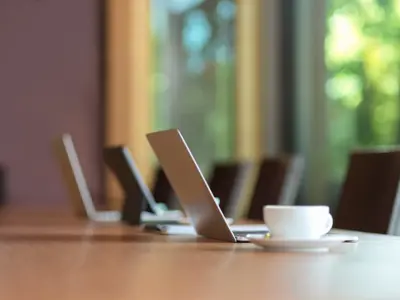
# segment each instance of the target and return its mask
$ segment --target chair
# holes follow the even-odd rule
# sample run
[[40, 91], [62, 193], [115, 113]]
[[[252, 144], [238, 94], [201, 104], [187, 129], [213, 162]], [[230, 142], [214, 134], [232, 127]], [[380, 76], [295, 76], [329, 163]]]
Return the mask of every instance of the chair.
[[244, 163], [233, 162], [229, 163], [219, 163], [215, 164], [209, 181], [209, 186], [215, 197], [218, 197], [220, 201], [219, 206], [226, 217], [233, 217], [236, 215], [236, 211], [239, 201], [247, 182], [248, 177], [250, 173], [252, 165], [249, 163]]
[[398, 235], [399, 195], [400, 165], [400, 150], [395, 151], [356, 151], [351, 154], [347, 174], [342, 188], [340, 200], [336, 212], [334, 226], [341, 229], [353, 230], [367, 232]]
[[6, 191], [7, 185], [6, 187], [7, 181], [6, 175], [6, 170], [4, 166], [0, 165], [0, 205], [2, 205], [5, 203], [7, 194], [6, 195]]
[[270, 158], [266, 158], [261, 162], [252, 197], [249, 210], [247, 215], [248, 219], [263, 220], [263, 207], [266, 205], [293, 205], [298, 192], [304, 169], [304, 161], [302, 157], [296, 156], [281, 156], [283, 157]]
[[154, 182], [152, 188], [152, 192], [155, 199], [158, 203], [164, 203], [167, 207], [172, 208], [177, 208], [176, 202], [174, 198], [174, 192], [171, 185], [170, 185], [169, 181], [161, 167], [159, 167], [156, 169]]

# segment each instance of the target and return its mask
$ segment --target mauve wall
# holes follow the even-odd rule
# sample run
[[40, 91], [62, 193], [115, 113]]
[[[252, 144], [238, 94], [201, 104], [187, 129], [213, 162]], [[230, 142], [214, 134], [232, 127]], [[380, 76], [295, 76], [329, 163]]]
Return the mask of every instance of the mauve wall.
[[0, 0], [0, 163], [8, 167], [8, 186], [9, 200], [11, 204], [68, 204], [68, 195], [51, 148], [52, 139], [64, 132], [69, 132], [73, 135], [87, 178], [92, 189], [98, 192], [101, 186], [101, 170], [100, 159], [101, 151], [102, 109], [100, 72], [101, 68], [100, 16], [102, 0]]

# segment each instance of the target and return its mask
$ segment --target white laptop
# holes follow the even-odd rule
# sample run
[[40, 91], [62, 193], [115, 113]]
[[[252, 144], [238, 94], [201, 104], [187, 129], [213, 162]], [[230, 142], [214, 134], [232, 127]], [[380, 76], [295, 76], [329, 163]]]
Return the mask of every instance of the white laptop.
[[[243, 242], [247, 241], [246, 235], [251, 234], [266, 234], [268, 231], [265, 225], [229, 225], [218, 205], [206, 181], [180, 132], [176, 129], [161, 131], [147, 134], [147, 138], [176, 194], [186, 214], [189, 218], [197, 234], [209, 238], [229, 242]], [[163, 230], [168, 231], [173, 226], [165, 225]], [[190, 232], [190, 228], [184, 229], [180, 227], [182, 232]]]

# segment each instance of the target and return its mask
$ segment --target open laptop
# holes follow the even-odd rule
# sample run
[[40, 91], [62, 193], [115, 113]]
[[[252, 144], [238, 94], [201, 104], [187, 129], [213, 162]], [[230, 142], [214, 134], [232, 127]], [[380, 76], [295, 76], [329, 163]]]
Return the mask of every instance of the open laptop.
[[[56, 139], [53, 146], [57, 157], [66, 183], [70, 194], [71, 201], [76, 215], [87, 218], [94, 221], [101, 222], [116, 222], [121, 220], [122, 216], [120, 211], [106, 211], [98, 210], [95, 205], [89, 189], [80, 163], [78, 157], [71, 135], [67, 134], [63, 134], [60, 138]], [[135, 213], [139, 214], [138, 220], [139, 218], [142, 223], [175, 223], [181, 217], [173, 216], [161, 216], [147, 212], [138, 209]], [[144, 198], [147, 200], [148, 193], [144, 192]], [[140, 207], [140, 200], [138, 200], [139, 205]], [[138, 193], [143, 192], [143, 189]]]
[[[122, 219], [126, 222], [132, 224], [138, 224], [140, 219], [144, 219], [144, 223], [169, 224], [181, 224], [183, 221], [183, 213], [179, 210], [168, 210], [164, 208], [156, 202], [152, 194], [143, 179], [128, 147], [122, 145], [107, 147], [103, 151], [105, 163], [114, 174], [118, 180], [125, 194], [125, 199], [122, 211]], [[154, 215], [153, 219], [151, 214], [146, 214], [145, 209], [148, 204], [150, 210]]]
[[[268, 231], [265, 225], [229, 225], [217, 203], [206, 181], [180, 132], [176, 129], [161, 131], [147, 134], [147, 138], [174, 190], [186, 214], [190, 219], [197, 234], [209, 238], [229, 242], [247, 242], [246, 234], [266, 234]], [[167, 225], [164, 230], [169, 230]]]

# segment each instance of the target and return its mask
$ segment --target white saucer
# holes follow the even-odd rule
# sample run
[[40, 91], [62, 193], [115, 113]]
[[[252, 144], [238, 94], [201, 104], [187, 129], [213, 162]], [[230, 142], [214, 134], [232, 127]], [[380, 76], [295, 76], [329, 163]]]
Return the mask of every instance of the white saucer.
[[324, 250], [332, 248], [340, 245], [345, 242], [357, 242], [359, 237], [354, 236], [335, 234], [329, 234], [324, 236], [319, 239], [297, 239], [275, 238], [272, 237], [268, 238], [261, 238], [258, 236], [254, 236], [248, 235], [247, 237], [250, 242], [265, 249], [274, 250], [294, 251], [301, 250]]

